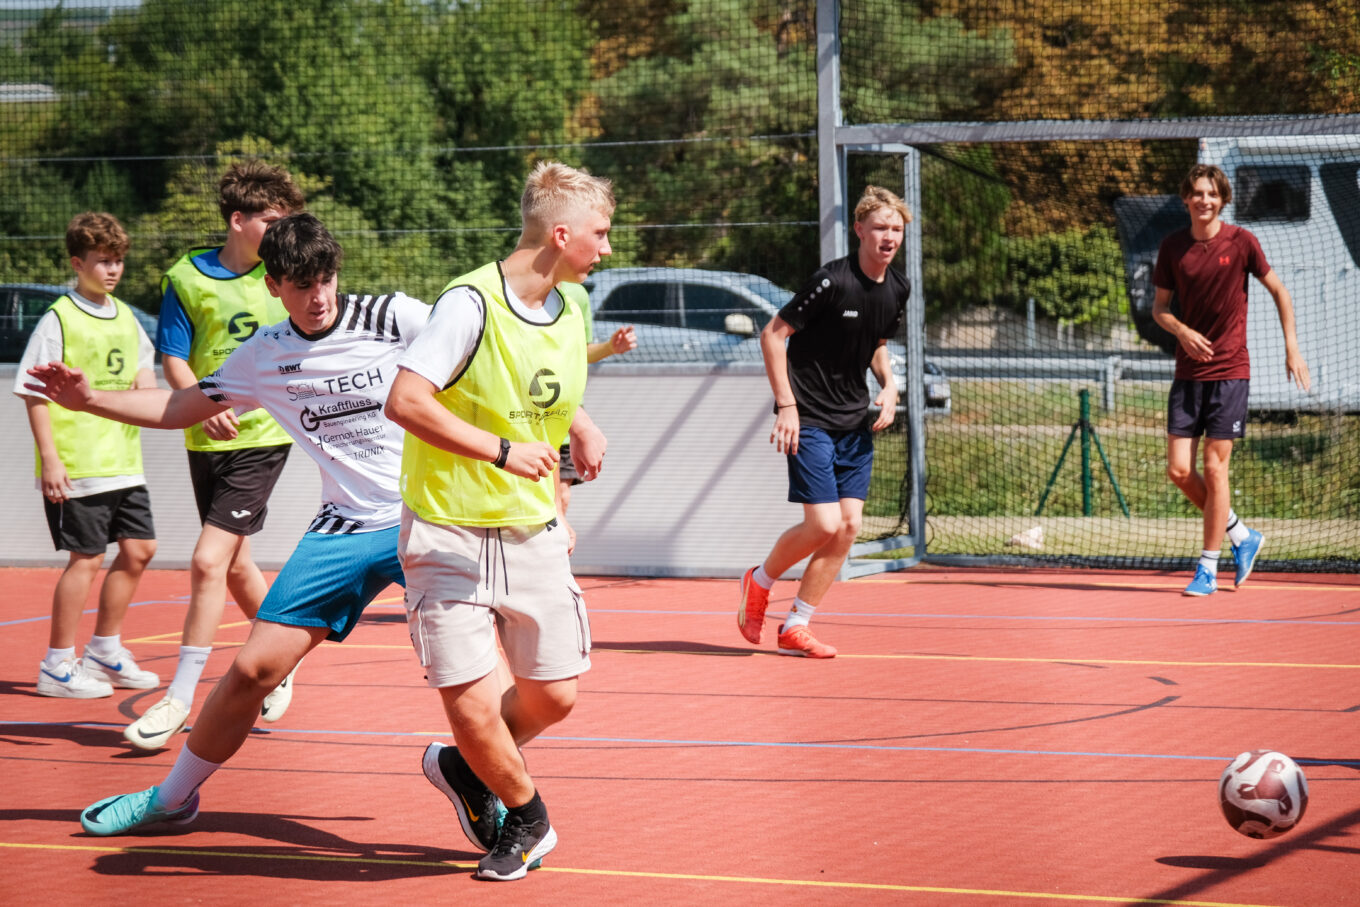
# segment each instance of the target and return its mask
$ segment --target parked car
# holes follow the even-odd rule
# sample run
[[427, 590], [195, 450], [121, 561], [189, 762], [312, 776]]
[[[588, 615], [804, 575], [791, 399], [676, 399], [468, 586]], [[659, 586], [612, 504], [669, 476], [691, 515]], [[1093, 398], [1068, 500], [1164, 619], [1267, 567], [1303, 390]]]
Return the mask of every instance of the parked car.
[[[59, 284], [0, 284], [0, 362], [16, 362], [20, 360], [33, 330], [38, 321], [56, 299], [68, 292], [70, 288]], [[158, 318], [134, 306], [128, 306], [154, 343]]]
[[[593, 273], [584, 284], [590, 295], [596, 340], [606, 340], [619, 326], [635, 324], [638, 349], [628, 354], [627, 361], [657, 363], [762, 361], [758, 333], [794, 294], [762, 277], [739, 272], [662, 268], [614, 268]], [[926, 361], [923, 375], [927, 413], [948, 414], [953, 406], [948, 377], [936, 364]], [[888, 342], [898, 389], [905, 389], [906, 350], [899, 341]], [[877, 395], [877, 380], [869, 376], [871, 395]]]

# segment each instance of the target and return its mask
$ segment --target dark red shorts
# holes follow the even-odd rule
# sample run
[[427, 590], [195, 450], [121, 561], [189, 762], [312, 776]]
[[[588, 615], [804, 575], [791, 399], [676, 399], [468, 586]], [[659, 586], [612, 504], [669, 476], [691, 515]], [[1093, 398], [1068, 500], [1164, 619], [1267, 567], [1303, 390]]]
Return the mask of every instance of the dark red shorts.
[[1211, 439], [1234, 439], [1244, 437], [1248, 410], [1249, 379], [1237, 379], [1214, 381], [1201, 381], [1178, 379], [1174, 381], [1169, 395], [1167, 430], [1170, 435], [1182, 437], [1198, 437], [1202, 435]]

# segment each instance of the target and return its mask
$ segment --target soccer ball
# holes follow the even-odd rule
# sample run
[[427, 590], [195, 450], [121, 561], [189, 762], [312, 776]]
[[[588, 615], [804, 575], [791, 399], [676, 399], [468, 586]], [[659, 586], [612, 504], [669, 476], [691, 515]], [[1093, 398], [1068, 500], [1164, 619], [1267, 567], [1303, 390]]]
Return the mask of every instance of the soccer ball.
[[1275, 751], [1259, 749], [1240, 753], [1222, 773], [1219, 788], [1221, 810], [1228, 822], [1236, 831], [1251, 838], [1264, 839], [1276, 837], [1292, 829], [1303, 817], [1308, 801], [1307, 783], [1303, 771], [1290, 757]]

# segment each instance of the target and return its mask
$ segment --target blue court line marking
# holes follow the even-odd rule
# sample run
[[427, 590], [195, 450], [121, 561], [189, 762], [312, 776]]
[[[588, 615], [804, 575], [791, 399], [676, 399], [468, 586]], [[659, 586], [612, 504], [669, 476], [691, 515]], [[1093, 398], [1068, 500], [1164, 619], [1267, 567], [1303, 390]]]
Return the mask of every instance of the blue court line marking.
[[[0, 627], [4, 627], [42, 621], [51, 621], [51, 614], [46, 614], [38, 616], [4, 621], [0, 621]], [[184, 604], [188, 601], [187, 597], [172, 599], [150, 600], [129, 603], [129, 608], [160, 604]], [[81, 611], [82, 616], [97, 613], [97, 608], [92, 608]]]
[[[956, 747], [762, 741], [560, 736], [541, 735], [535, 741], [550, 742], [682, 746], [847, 750], [893, 752], [964, 753], [976, 754], [1205, 761], [1229, 762], [1239, 754], [1216, 756], [1152, 753], [1126, 753], [1091, 751], [1032, 750], [973, 747]], [[255, 728], [253, 735], [276, 735], [422, 738], [447, 736], [447, 731], [366, 731], [358, 730]], [[7, 727], [72, 727], [98, 729], [109, 728], [121, 729], [124, 725], [99, 722], [0, 721], [0, 729]], [[1300, 764], [1331, 765], [1360, 768], [1360, 760], [1296, 758]]]

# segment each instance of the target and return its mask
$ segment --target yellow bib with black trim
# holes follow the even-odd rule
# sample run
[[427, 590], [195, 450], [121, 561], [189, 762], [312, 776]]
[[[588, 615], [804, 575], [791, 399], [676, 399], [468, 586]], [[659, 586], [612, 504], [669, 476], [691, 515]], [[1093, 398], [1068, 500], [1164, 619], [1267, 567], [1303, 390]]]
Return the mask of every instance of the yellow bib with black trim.
[[[196, 248], [185, 254], [168, 270], [161, 282], [162, 295], [172, 285], [193, 328], [193, 338], [188, 363], [194, 375], [200, 379], [214, 372], [231, 353], [260, 328], [286, 319], [288, 315], [280, 300], [270, 294], [264, 282], [265, 269], [262, 262], [249, 272], [230, 278], [213, 277], [202, 272], [192, 259], [212, 249]], [[186, 448], [198, 451], [218, 451], [290, 444], [292, 440], [270, 415], [261, 408], [239, 415], [238, 437], [227, 441], [210, 439], [199, 424], [185, 429]]]
[[[493, 262], [451, 282], [443, 292], [457, 286], [469, 286], [481, 296], [485, 315], [482, 336], [463, 371], [435, 396], [457, 418], [514, 442], [542, 441], [557, 449], [565, 439], [586, 385], [586, 365], [583, 312], [587, 297], [582, 286], [561, 283], [556, 288], [564, 303], [561, 313], [550, 325], [527, 322], [509, 307], [499, 262]], [[412, 511], [428, 522], [479, 527], [495, 527], [543, 524], [556, 517], [554, 476], [534, 481], [516, 476], [487, 462], [460, 456], [431, 445], [408, 433], [404, 445], [401, 485], [404, 500]]]
[[[112, 319], [98, 317], [81, 308], [66, 294], [56, 299], [50, 308], [58, 317], [62, 331], [63, 362], [84, 371], [92, 388], [99, 390], [125, 390], [133, 386], [138, 372], [140, 336], [135, 318], [126, 304], [109, 296], [116, 313]], [[137, 475], [143, 472], [139, 428], [87, 413], [68, 410], [55, 403], [48, 406], [54, 441], [69, 477], [80, 478]], [[35, 474], [41, 476], [41, 455], [35, 450]]]

